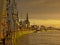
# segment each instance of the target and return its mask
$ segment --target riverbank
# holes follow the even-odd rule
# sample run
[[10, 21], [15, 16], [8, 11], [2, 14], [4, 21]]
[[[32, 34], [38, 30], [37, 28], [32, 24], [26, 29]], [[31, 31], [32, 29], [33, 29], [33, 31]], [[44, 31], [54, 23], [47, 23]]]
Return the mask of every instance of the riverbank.
[[20, 31], [16, 32], [14, 37], [13, 38], [13, 43], [16, 44], [17, 40], [18, 39], [27, 34], [30, 34], [35, 32], [31, 30], [27, 30], [29, 31]]

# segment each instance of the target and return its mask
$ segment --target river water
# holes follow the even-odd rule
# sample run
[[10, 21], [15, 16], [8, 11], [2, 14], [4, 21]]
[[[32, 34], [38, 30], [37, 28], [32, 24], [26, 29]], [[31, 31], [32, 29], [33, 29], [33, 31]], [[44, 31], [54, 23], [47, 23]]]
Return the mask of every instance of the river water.
[[17, 40], [17, 45], [60, 45], [60, 31], [57, 31], [53, 32], [38, 32], [26, 35], [25, 35], [22, 37], [18, 39]]

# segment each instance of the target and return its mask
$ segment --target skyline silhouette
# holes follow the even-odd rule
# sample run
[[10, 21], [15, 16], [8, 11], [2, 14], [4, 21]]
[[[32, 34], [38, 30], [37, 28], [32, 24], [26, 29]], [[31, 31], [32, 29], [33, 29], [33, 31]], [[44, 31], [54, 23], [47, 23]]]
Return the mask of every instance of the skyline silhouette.
[[[17, 5], [19, 14], [19, 18], [20, 18], [21, 12], [22, 10], [22, 15], [24, 20], [27, 12], [29, 13], [29, 19], [31, 23], [31, 24], [35, 24], [39, 25], [43, 24], [46, 25], [59, 26], [60, 28], [60, 7], [59, 3], [60, 5], [60, 0], [15, 0], [17, 1]], [[37, 22], [38, 22], [38, 23], [37, 24]]]

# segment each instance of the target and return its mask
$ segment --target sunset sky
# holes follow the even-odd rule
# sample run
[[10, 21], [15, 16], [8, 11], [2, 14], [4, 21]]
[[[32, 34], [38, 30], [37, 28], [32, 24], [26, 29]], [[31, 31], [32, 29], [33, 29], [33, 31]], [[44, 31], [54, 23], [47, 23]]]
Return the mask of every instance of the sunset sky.
[[60, 26], [60, 0], [16, 0], [17, 2], [18, 12], [19, 10], [19, 16], [21, 16], [21, 11], [22, 13], [23, 19], [24, 19], [28, 11], [29, 17], [31, 24], [35, 24], [42, 25], [42, 24], [44, 25], [48, 25], [52, 26], [50, 25], [56, 26]]

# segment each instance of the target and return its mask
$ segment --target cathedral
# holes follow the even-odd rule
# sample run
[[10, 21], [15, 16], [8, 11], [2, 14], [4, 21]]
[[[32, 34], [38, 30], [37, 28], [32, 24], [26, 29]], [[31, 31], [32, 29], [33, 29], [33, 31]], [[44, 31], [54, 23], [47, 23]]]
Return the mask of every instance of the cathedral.
[[29, 16], [28, 18], [28, 14], [27, 12], [26, 19], [24, 21], [20, 20], [20, 30], [21, 28], [26, 29], [30, 27]]

